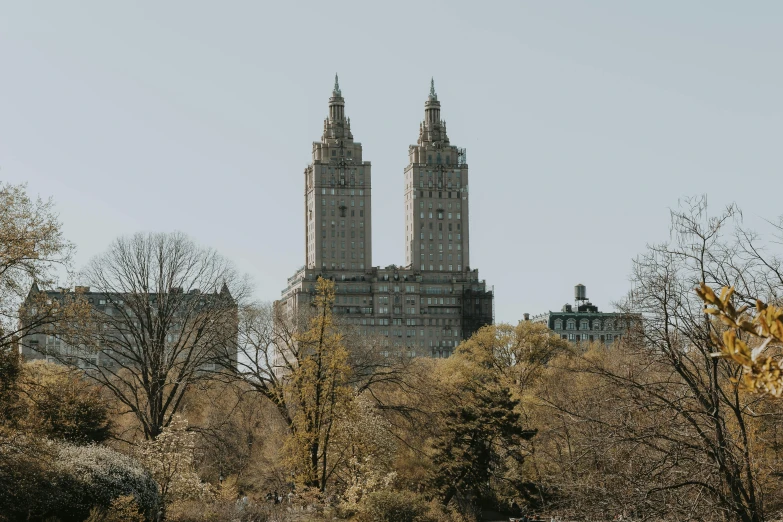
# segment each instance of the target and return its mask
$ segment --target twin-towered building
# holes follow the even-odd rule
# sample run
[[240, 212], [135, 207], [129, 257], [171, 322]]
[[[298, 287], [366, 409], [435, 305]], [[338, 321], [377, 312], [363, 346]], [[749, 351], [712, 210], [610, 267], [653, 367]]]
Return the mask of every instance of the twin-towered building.
[[277, 304], [292, 312], [311, 300], [318, 276], [335, 280], [335, 313], [367, 335], [379, 335], [389, 347], [414, 355], [449, 356], [462, 339], [466, 339], [479, 328], [493, 322], [493, 292], [470, 266], [468, 170], [465, 151], [450, 144], [433, 81], [425, 107], [425, 118], [420, 125], [418, 143], [410, 146], [403, 178], [405, 189], [405, 266], [372, 267], [372, 182], [371, 163], [363, 158], [362, 145], [354, 140], [339, 84], [336, 78], [321, 141], [313, 143], [312, 162], [305, 170], [305, 265], [291, 277]]

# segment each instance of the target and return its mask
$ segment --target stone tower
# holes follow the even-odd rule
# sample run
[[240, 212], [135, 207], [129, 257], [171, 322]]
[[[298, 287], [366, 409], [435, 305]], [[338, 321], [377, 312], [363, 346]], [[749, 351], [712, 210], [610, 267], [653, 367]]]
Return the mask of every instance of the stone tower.
[[406, 266], [415, 271], [464, 272], [469, 271], [469, 234], [468, 167], [464, 150], [451, 145], [446, 130], [446, 123], [440, 119], [440, 105], [432, 79], [428, 98], [425, 104], [425, 117], [420, 126], [418, 143], [409, 147], [409, 165], [404, 169], [405, 187], [405, 238]]
[[329, 101], [329, 116], [325, 120], [321, 141], [313, 143], [312, 162], [305, 170], [305, 208], [306, 268], [311, 269], [323, 269], [362, 270], [372, 266], [371, 201], [371, 163], [363, 160], [361, 144], [354, 141], [350, 126], [350, 118], [345, 117], [345, 105], [336, 74], [334, 88]]

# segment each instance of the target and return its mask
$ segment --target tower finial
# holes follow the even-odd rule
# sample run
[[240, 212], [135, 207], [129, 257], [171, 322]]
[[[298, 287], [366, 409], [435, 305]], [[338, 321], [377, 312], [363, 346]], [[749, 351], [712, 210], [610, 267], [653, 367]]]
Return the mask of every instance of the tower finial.
[[338, 76], [336, 72], [335, 77], [335, 83], [333, 91], [338, 97], [339, 95], [340, 97], [341, 93], [339, 85]]
[[430, 96], [431, 97], [434, 99], [438, 98], [437, 97], [435, 90], [434, 83], [434, 77], [431, 77]]

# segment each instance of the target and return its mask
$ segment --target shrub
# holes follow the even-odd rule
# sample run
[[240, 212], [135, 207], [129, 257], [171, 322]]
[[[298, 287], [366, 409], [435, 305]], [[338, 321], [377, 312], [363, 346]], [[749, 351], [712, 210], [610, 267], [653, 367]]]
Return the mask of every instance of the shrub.
[[160, 486], [161, 500], [166, 505], [176, 501], [189, 500], [211, 500], [214, 495], [209, 485], [201, 481], [193, 466], [194, 456], [195, 434], [188, 431], [187, 421], [176, 414], [169, 426], [165, 427], [160, 435], [153, 440], [144, 441], [138, 448], [137, 455], [146, 468], [150, 470], [154, 478]]
[[141, 513], [135, 498], [131, 495], [119, 497], [112, 502], [108, 509], [92, 508], [89, 518], [84, 522], [144, 522], [144, 517]]
[[171, 503], [167, 510], [166, 520], [172, 522], [221, 522], [225, 521], [244, 522], [266, 522], [271, 520], [270, 516], [275, 507], [232, 500], [218, 500], [214, 502], [206, 502], [199, 500], [182, 500]]
[[158, 507], [158, 488], [150, 474], [135, 460], [108, 448], [95, 446], [80, 446], [43, 440], [18, 434], [7, 433], [0, 437], [0, 520], [44, 520], [51, 517], [56, 517], [63, 522], [80, 522], [88, 517], [92, 508], [108, 509], [117, 498], [124, 496], [132, 496], [147, 518], [152, 518]]
[[24, 364], [19, 386], [23, 393], [23, 403], [26, 414], [19, 422], [20, 428], [28, 433], [35, 433], [42, 437], [68, 441], [72, 443], [81, 444], [104, 441], [108, 439], [111, 431], [110, 412], [109, 405], [98, 388], [92, 385], [80, 374], [60, 365], [43, 361], [35, 361]]
[[4, 429], [0, 434], [0, 521], [23, 520], [40, 520], [59, 503], [60, 494], [54, 484], [58, 478], [53, 468], [57, 455], [56, 449], [51, 443], [22, 435], [21, 433]]
[[430, 515], [431, 508], [424, 498], [411, 492], [403, 491], [393, 491], [385, 490], [371, 493], [364, 498], [360, 504], [357, 520], [361, 522], [437, 522], [438, 520]]
[[87, 517], [91, 507], [108, 508], [115, 499], [122, 496], [133, 495], [141, 511], [150, 519], [158, 507], [158, 486], [149, 473], [134, 459], [106, 447], [94, 446], [77, 446], [59, 443], [58, 460], [55, 466], [56, 473], [60, 478], [58, 486], [64, 494], [63, 502], [57, 514], [65, 522], [72, 520], [80, 521]]

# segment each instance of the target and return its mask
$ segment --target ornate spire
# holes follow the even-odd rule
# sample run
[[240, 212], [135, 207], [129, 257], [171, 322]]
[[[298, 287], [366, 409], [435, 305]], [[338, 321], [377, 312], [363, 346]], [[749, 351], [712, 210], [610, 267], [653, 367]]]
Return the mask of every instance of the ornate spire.
[[437, 96], [435, 91], [434, 82], [434, 77], [431, 77], [430, 95], [429, 93], [429, 95], [431, 99], [437, 100]]
[[339, 85], [338, 76], [336, 72], [335, 77], [335, 83], [334, 87], [333, 92], [336, 96], [341, 96], [341, 93]]

